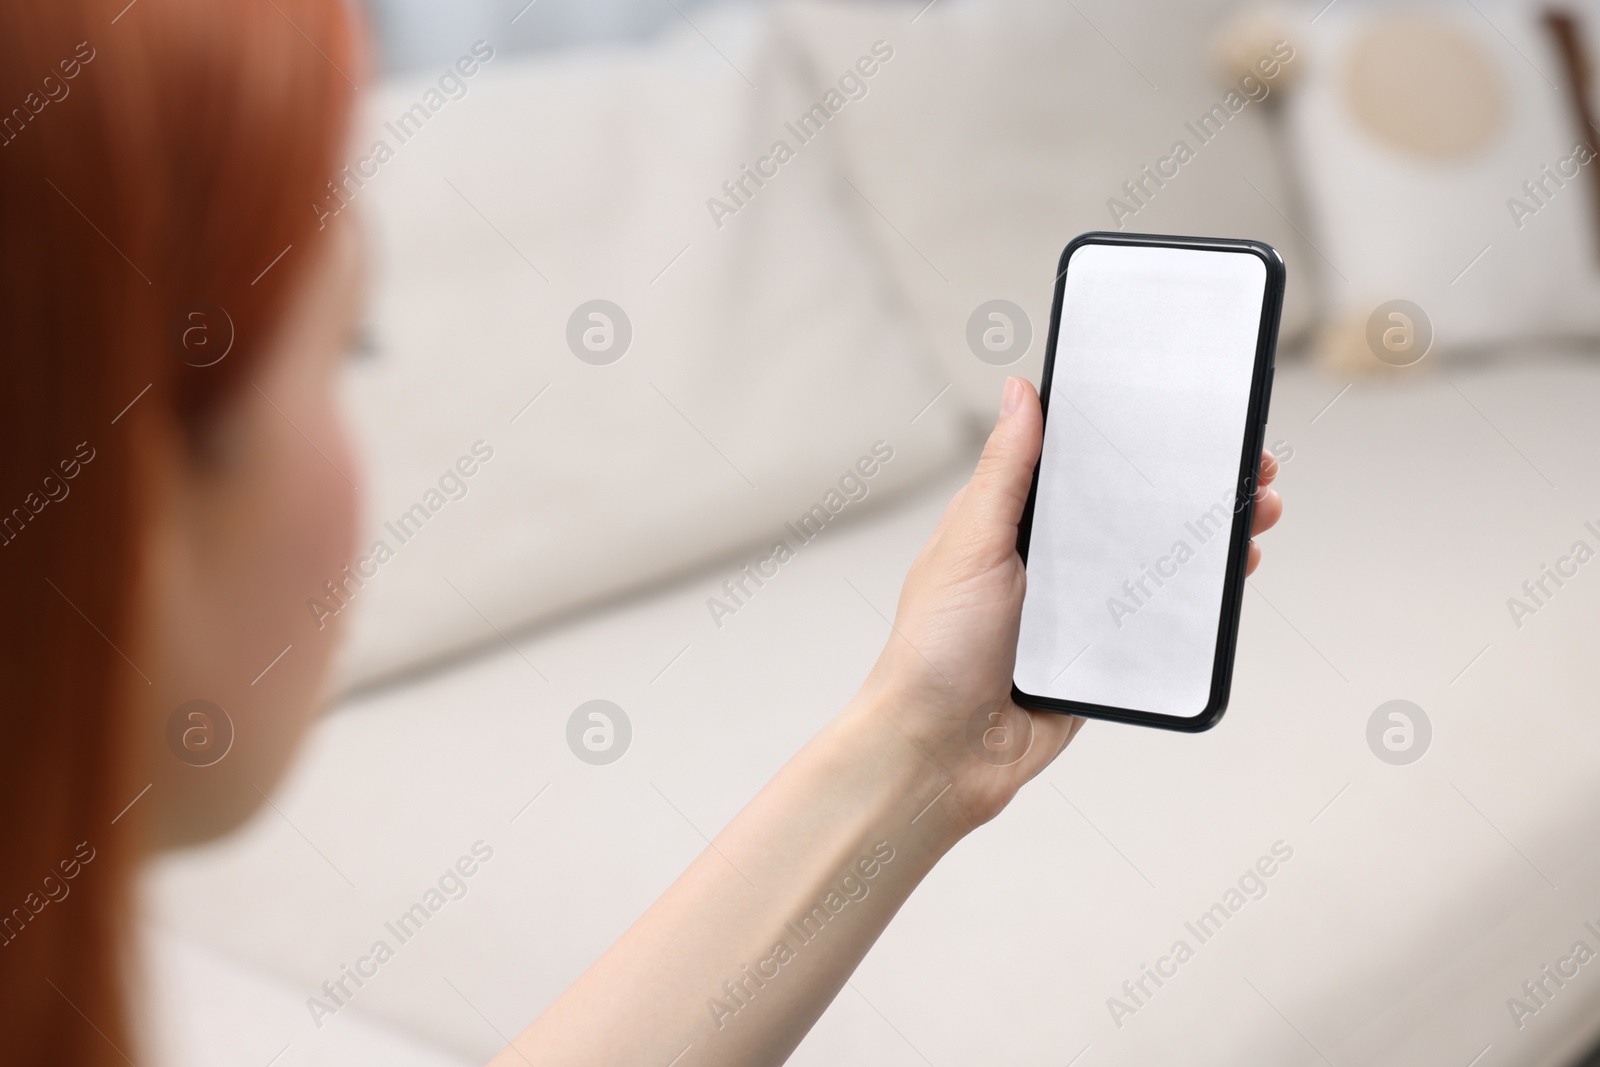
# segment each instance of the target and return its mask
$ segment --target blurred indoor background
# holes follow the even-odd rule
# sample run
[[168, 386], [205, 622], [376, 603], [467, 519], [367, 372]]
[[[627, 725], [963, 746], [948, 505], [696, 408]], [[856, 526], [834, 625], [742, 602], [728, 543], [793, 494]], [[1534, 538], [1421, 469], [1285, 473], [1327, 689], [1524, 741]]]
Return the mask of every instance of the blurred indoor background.
[[[423, 508], [376, 575], [323, 610], [352, 613], [337, 699], [277, 801], [231, 841], [163, 860], [148, 884], [157, 994], [173, 1003], [173, 1064], [481, 1063], [585, 969], [856, 687], [884, 641], [904, 569], [974, 460], [1007, 374], [1039, 375], [1058, 252], [1090, 228], [1257, 238], [1283, 251], [1290, 285], [1269, 430], [1288, 512], [1247, 592], [1231, 706], [1218, 728], [1194, 737], [1095, 722], [1000, 819], [962, 844], [917, 893], [792, 1060], [807, 1065], [1324, 1064], [1573, 1067], [1600, 1041], [1600, 656], [1600, 452], [1600, 166], [1593, 164], [1600, 4], [1480, 0], [1239, 4], [1226, 0], [749, 0], [369, 0], [381, 56], [344, 188], [369, 228], [375, 267], [365, 342], [344, 389], [362, 444], [369, 544]], [[478, 840], [494, 860], [331, 1020], [306, 1005]], [[881, 441], [894, 458], [774, 579], [739, 593], [734, 580]], [[440, 480], [467, 454], [483, 459], [471, 480]]]

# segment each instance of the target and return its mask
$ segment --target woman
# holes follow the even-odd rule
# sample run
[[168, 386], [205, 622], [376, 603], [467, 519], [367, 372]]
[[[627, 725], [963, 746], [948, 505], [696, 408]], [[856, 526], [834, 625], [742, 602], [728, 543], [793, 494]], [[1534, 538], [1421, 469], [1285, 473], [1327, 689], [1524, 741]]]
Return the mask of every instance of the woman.
[[[0, 123], [0, 455], [0, 581], [7, 611], [0, 656], [5, 696], [0, 764], [0, 1062], [90, 1064], [134, 1062], [138, 1043], [127, 913], [133, 869], [150, 850], [217, 836], [244, 821], [277, 782], [314, 713], [332, 642], [298, 648], [253, 685], [312, 594], [353, 552], [355, 503], [332, 385], [359, 306], [361, 249], [348, 214], [317, 211], [339, 166], [363, 47], [340, 0], [40, 0], [7, 10], [0, 51]], [[855, 699], [764, 788], [649, 911], [494, 1063], [657, 1063], [780, 1063], [804, 1036], [908, 894], [949, 847], [995, 814], [1068, 744], [1082, 720], [1021, 711], [1007, 697], [1024, 576], [1013, 544], [1042, 433], [1038, 398], [1026, 381], [1010, 379], [984, 456], [910, 569], [889, 643]], [[188, 728], [174, 710], [199, 695], [224, 703], [236, 728], [227, 762], [208, 775], [173, 757], [168, 732]], [[1032, 734], [1023, 756], [1003, 767], [975, 756], [967, 737], [974, 720]], [[1256, 510], [1256, 533], [1275, 523], [1282, 505], [1265, 487]], [[810, 928], [788, 932], [785, 924], [827, 903]]]

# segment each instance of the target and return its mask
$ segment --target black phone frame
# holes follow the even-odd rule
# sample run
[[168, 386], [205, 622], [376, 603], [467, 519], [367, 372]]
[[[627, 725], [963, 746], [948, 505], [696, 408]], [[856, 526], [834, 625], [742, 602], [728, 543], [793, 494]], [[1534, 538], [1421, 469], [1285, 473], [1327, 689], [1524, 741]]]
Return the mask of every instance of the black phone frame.
[[[1184, 717], [1034, 695], [1023, 692], [1012, 679], [1012, 699], [1022, 707], [1187, 732], [1201, 732], [1215, 726], [1226, 710], [1230, 694], [1261, 452], [1264, 444], [1286, 277], [1284, 259], [1270, 244], [1251, 240], [1090, 231], [1068, 242], [1059, 261], [1040, 389], [1041, 405], [1046, 426], [1067, 272], [1074, 252], [1090, 244], [1190, 249], [1252, 255], [1261, 259], [1266, 267], [1263, 299], [1235, 501], [1244, 500], [1244, 505], [1235, 509], [1228, 550], [1210, 695], [1205, 707], [1194, 716]], [[1018, 532], [1018, 553], [1026, 566], [1042, 461], [1036, 465]]]

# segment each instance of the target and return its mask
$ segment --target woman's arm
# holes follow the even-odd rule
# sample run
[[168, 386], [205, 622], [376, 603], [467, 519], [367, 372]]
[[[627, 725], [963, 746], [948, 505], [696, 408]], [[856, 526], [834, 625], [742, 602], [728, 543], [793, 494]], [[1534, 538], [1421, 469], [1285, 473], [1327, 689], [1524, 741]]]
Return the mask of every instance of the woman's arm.
[[[887, 646], [857, 697], [782, 769], [624, 936], [490, 1065], [745, 1065], [782, 1063], [829, 1004], [911, 891], [959, 838], [991, 818], [1065, 747], [1084, 720], [1020, 709], [1008, 697], [1025, 576], [1015, 538], [1043, 434], [1038, 398], [1030, 385], [1014, 377], [1006, 385], [1001, 414], [971, 481], [958, 493], [909, 571]], [[1280, 509], [1274, 492], [1263, 490], [1256, 526], [1271, 526]]]
[[497, 1059], [493, 1066], [586, 1064], [737, 1065], [782, 1063], [826, 1008], [910, 892], [969, 826], [940, 774], [884, 725], [894, 710], [860, 699], [808, 743], [765, 787], [622, 938]]

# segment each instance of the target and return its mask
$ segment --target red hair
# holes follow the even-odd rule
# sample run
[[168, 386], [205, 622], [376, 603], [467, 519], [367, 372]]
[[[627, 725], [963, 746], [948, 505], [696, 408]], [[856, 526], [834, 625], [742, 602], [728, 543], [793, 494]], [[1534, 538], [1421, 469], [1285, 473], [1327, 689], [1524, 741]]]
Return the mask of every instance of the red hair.
[[[0, 20], [0, 494], [0, 936], [0, 1063], [120, 1064], [137, 1056], [126, 992], [132, 871], [147, 845], [138, 797], [149, 781], [138, 762], [146, 751], [165, 752], [136, 711], [152, 683], [134, 661], [149, 503], [180, 452], [202, 438], [206, 419], [241, 388], [313, 251], [320, 231], [316, 208], [340, 158], [352, 96], [355, 29], [341, 0], [16, 0]], [[233, 345], [221, 362], [197, 367], [219, 352], [231, 331]]]

